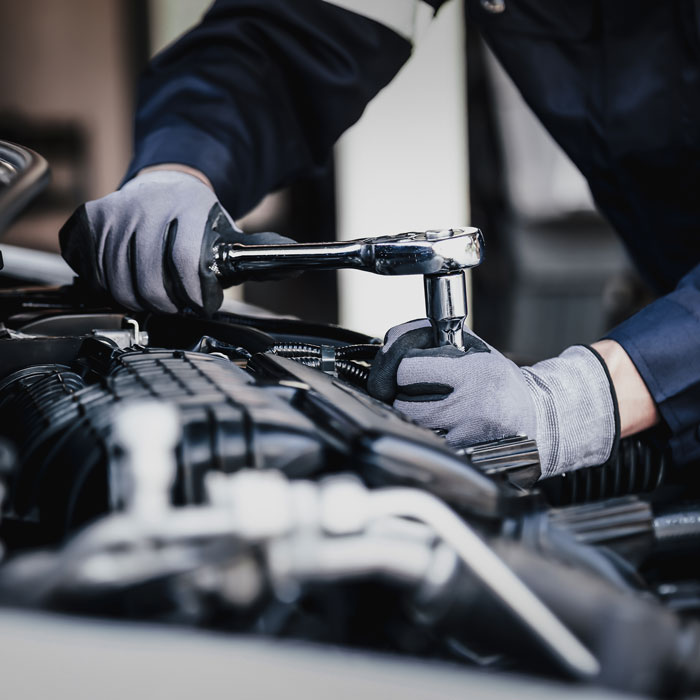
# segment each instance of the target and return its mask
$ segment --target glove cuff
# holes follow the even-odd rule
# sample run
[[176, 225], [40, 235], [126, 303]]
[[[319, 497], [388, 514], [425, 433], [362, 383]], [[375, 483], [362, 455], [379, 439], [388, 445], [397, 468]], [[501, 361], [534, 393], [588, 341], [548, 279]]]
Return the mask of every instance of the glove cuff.
[[169, 186], [187, 184], [195, 186], [197, 192], [201, 187], [206, 189], [206, 195], [207, 199], [215, 200], [216, 197], [213, 191], [203, 180], [192, 173], [177, 169], [150, 170], [136, 175], [129, 179], [122, 182], [119, 189], [121, 190], [145, 184], [151, 184]]
[[588, 346], [574, 346], [567, 349], [559, 356], [522, 370], [536, 408], [537, 420], [537, 442], [542, 464], [542, 479], [564, 472], [606, 463], [619, 439], [619, 418], [614, 390], [605, 365], [599, 355]]

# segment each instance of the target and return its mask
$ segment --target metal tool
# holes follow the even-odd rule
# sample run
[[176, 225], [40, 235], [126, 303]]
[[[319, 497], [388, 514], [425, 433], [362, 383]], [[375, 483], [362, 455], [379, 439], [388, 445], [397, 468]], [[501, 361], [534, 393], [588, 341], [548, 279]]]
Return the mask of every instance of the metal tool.
[[484, 244], [481, 230], [469, 227], [405, 233], [340, 242], [280, 245], [251, 245], [221, 242], [215, 247], [212, 269], [224, 287], [243, 281], [253, 276], [258, 280], [268, 272], [271, 277], [283, 272], [340, 269], [356, 269], [383, 275], [423, 275], [427, 316], [434, 321], [437, 345], [452, 344], [463, 350], [461, 330], [468, 311], [464, 270], [477, 266], [482, 262]]

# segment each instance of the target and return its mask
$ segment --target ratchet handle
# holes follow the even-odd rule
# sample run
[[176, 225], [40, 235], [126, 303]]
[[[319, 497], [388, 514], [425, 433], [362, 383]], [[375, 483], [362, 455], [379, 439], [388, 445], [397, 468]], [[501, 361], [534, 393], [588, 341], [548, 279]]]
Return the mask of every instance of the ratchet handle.
[[321, 270], [329, 270], [343, 268], [363, 269], [359, 246], [351, 242], [276, 245], [248, 245], [237, 243], [219, 242], [214, 248], [214, 262], [211, 268], [224, 288], [252, 278], [261, 279], [271, 279], [282, 274], [294, 272], [302, 272], [310, 269]]

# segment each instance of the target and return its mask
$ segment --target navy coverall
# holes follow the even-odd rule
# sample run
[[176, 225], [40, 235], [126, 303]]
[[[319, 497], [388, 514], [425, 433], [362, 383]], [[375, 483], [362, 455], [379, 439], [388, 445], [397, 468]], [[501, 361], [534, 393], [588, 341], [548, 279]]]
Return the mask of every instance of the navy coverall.
[[[700, 0], [505, 0], [505, 12], [489, 12], [489, 2], [466, 0], [469, 20], [476, 24], [532, 109], [586, 177], [599, 209], [613, 223], [645, 278], [663, 296], [608, 334], [623, 346], [638, 369], [669, 428], [675, 461], [681, 464], [700, 459], [700, 27]], [[392, 79], [412, 53], [411, 41], [384, 24], [322, 0], [217, 0], [199, 25], [153, 61], [142, 81], [136, 123], [135, 155], [127, 177], [150, 165], [175, 161], [198, 168], [208, 176], [225, 208], [235, 217], [247, 212], [262, 196], [325, 163], [336, 139], [357, 119], [373, 96]], [[436, 12], [445, 0], [426, 0]]]

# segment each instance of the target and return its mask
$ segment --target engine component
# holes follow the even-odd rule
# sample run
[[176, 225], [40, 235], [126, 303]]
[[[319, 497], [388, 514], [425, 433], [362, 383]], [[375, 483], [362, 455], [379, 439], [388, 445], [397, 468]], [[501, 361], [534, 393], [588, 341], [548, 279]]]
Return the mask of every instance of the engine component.
[[682, 504], [664, 507], [656, 512], [653, 523], [653, 528], [656, 541], [660, 550], [666, 552], [675, 552], [679, 551], [688, 555], [698, 551], [700, 544], [700, 504], [694, 503], [692, 504]]
[[22, 325], [21, 331], [23, 334], [56, 336], [69, 335], [88, 335], [107, 339], [111, 341], [118, 347], [122, 349], [136, 345], [148, 346], [149, 342], [149, 337], [147, 332], [141, 330], [137, 320], [122, 314], [65, 314], [38, 319]]
[[541, 476], [541, 467], [538, 450], [535, 441], [524, 436], [515, 436], [488, 443], [484, 443], [464, 448], [458, 452], [466, 456], [476, 468], [494, 478], [504, 479], [517, 487], [526, 488], [532, 488]]
[[[435, 567], [432, 538], [413, 528], [403, 531], [404, 517], [423, 523], [450, 548], [475, 579], [530, 632], [566, 671], [583, 680], [595, 677], [601, 670], [596, 659], [517, 577], [470, 527], [436, 497], [412, 488], [368, 490], [355, 478], [335, 477], [318, 484], [306, 481], [290, 482], [277, 471], [245, 471], [232, 476], [211, 474], [207, 477], [208, 506], [176, 509], [169, 505], [168, 491], [177, 467], [171, 453], [177, 439], [177, 419], [172, 407], [137, 401], [117, 412], [115, 437], [126, 452], [124, 462], [134, 488], [124, 514], [114, 515], [90, 527], [69, 544], [65, 555], [43, 561], [42, 584], [29, 586], [45, 605], [63, 591], [128, 585], [184, 572], [202, 564], [196, 558], [182, 554], [183, 545], [209, 539], [235, 539], [250, 546], [262, 545], [266, 552], [268, 574], [278, 589], [304, 580], [362, 576], [374, 570], [415, 585], [430, 575], [430, 570]], [[20, 560], [5, 570], [0, 589], [6, 599], [25, 577], [36, 576], [37, 571]], [[161, 437], [151, 445], [132, 439], [145, 419], [160, 428]], [[382, 522], [396, 520], [393, 537], [391, 527], [382, 535]], [[160, 552], [149, 552], [153, 542], [159, 543]], [[172, 555], [161, 550], [172, 546]], [[110, 566], [105, 559], [115, 559]]]
[[438, 496], [461, 511], [499, 520], [507, 513], [526, 507], [528, 496], [519, 490], [502, 487], [472, 467], [468, 460], [458, 456], [435, 434], [419, 428], [382, 403], [322, 373], [286, 358], [266, 354], [255, 356], [248, 365], [253, 371], [282, 382], [292, 382], [296, 385], [294, 403], [307, 415], [314, 416], [317, 425], [331, 443], [342, 445], [342, 452], [352, 458], [349, 468], [361, 469], [363, 479], [376, 486], [403, 485], [420, 487]]
[[614, 458], [604, 465], [563, 474], [544, 480], [539, 484], [552, 505], [560, 506], [572, 504], [579, 504], [632, 494], [650, 492], [658, 487], [668, 479], [670, 456], [667, 446], [635, 436], [620, 441], [619, 449]]
[[540, 528], [543, 535], [549, 526], [563, 529], [572, 534], [578, 543], [608, 547], [622, 555], [630, 562], [638, 563], [644, 560], [655, 547], [654, 518], [652, 506], [648, 503], [632, 496], [596, 503], [553, 509], [540, 517], [547, 518], [549, 522]]
[[[154, 613], [164, 616], [179, 597], [188, 596], [191, 608], [197, 599], [210, 600], [216, 596], [237, 612], [229, 619], [232, 626], [245, 609], [270, 591], [290, 605], [308, 583], [360, 579], [378, 575], [391, 582], [408, 605], [416, 623], [467, 644], [474, 637], [494, 641], [511, 658], [552, 674], [552, 660], [558, 660], [561, 669], [624, 691], [665, 696], [696, 691], [700, 686], [700, 628], [654, 602], [511, 543], [497, 541], [494, 550], [440, 500], [414, 488], [367, 490], [355, 478], [337, 477], [322, 482], [288, 481], [278, 472], [246, 471], [232, 476], [213, 472], [206, 477], [207, 505], [172, 508], [166, 493], [176, 462], [167, 456], [176, 439], [168, 409], [157, 419], [171, 424], [156, 481], [149, 473], [150, 464], [131, 451], [127, 465], [143, 474], [134, 474], [134, 483], [145, 491], [150, 507], [139, 497], [131, 498], [124, 513], [112, 515], [88, 527], [59, 551], [19, 556], [0, 569], [0, 601], [59, 609], [91, 609], [85, 602], [107, 600], [117, 591], [135, 604], [155, 585], [167, 607]], [[130, 443], [130, 422], [162, 408], [136, 405], [118, 418], [121, 444]]]
[[41, 530], [35, 536], [57, 541], [81, 523], [120, 505], [110, 451], [113, 410], [121, 401], [145, 398], [165, 400], [180, 408], [184, 436], [178, 448], [179, 473], [173, 494], [176, 503], [198, 503], [203, 499], [203, 476], [210, 468], [230, 472], [244, 467], [281, 468], [299, 476], [314, 473], [323, 463], [324, 446], [312, 422], [285, 402], [274, 390], [256, 386], [249, 374], [227, 360], [215, 356], [181, 351], [134, 350], [120, 351], [102, 342], [95, 341], [76, 365], [40, 365], [11, 375], [0, 384], [0, 431], [16, 443], [20, 465], [10, 485], [6, 519], [36, 524]]
[[567, 533], [577, 544], [615, 554], [617, 573], [634, 574], [636, 588], [643, 584], [640, 572], [649, 570], [654, 561], [663, 561], [665, 566], [652, 577], [658, 582], [666, 580], [680, 566], [686, 577], [696, 577], [698, 571], [695, 554], [700, 546], [700, 504], [693, 502], [656, 504], [635, 495], [593, 503], [551, 509], [527, 515], [518, 522], [509, 522], [505, 529], [510, 535], [544, 551], [552, 551], [563, 548], [557, 543], [562, 532]]
[[[661, 697], [692, 694], [700, 683], [700, 627], [697, 622], [684, 620], [648, 597], [617, 587], [585, 570], [558, 562], [556, 557], [537, 556], [530, 549], [502, 540], [494, 546], [496, 552], [558, 616], [598, 658], [601, 668], [597, 683], [639, 695]], [[467, 578], [454, 569], [451, 584], [426, 589], [415, 600], [417, 618], [432, 625], [441, 634], [466, 644], [476, 638], [486, 650], [519, 654], [527, 653], [528, 640], [516, 626]], [[544, 659], [530, 653], [529, 664], [551, 674], [552, 670]]]
[[336, 347], [329, 345], [318, 345], [299, 343], [276, 344], [270, 348], [269, 352], [282, 357], [287, 357], [303, 364], [320, 370], [327, 374], [336, 375], [348, 382], [365, 389], [369, 375], [369, 364], [359, 364], [356, 360], [367, 362], [374, 358], [379, 348], [377, 344], [360, 344]]
[[171, 507], [170, 492], [175, 484], [177, 467], [174, 451], [181, 438], [181, 428], [178, 412], [172, 404], [146, 400], [125, 403], [114, 412], [113, 423], [113, 440], [121, 453], [121, 459], [126, 465], [122, 472], [130, 482], [124, 499], [126, 510], [139, 520], [158, 521]]
[[5, 141], [0, 141], [0, 234], [19, 212], [44, 189], [48, 182], [49, 172], [48, 164], [44, 158], [30, 149]]

